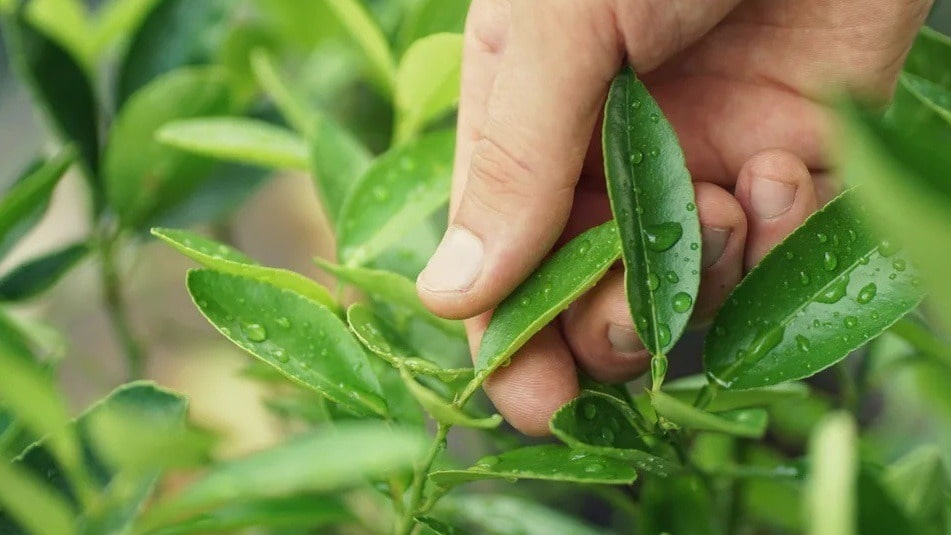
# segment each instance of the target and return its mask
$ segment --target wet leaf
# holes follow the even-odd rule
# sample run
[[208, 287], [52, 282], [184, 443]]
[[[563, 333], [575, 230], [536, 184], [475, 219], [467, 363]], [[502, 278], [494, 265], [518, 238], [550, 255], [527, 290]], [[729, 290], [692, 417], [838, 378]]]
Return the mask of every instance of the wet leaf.
[[223, 160], [278, 169], [308, 170], [309, 166], [309, 148], [304, 140], [289, 130], [257, 119], [217, 117], [213, 118], [177, 120], [167, 123], [156, 132], [156, 139], [165, 145], [198, 155]]
[[461, 34], [439, 33], [422, 38], [414, 42], [402, 57], [396, 75], [396, 90], [395, 101], [399, 119], [396, 134], [397, 142], [411, 139], [430, 121], [444, 114], [454, 107], [459, 100], [462, 47], [463, 39]]
[[356, 0], [327, 0], [330, 11], [336, 17], [343, 28], [357, 45], [364, 60], [368, 75], [376, 87], [386, 95], [392, 95], [396, 68], [387, 40], [382, 31], [360, 2]]
[[474, 532], [487, 535], [605, 535], [605, 532], [585, 524], [561, 510], [552, 509], [529, 499], [520, 497], [496, 494], [471, 494], [467, 495], [448, 496], [437, 505], [435, 516], [441, 520], [472, 527]]
[[858, 456], [856, 440], [856, 426], [850, 416], [844, 413], [835, 413], [826, 417], [820, 424], [811, 438], [809, 447], [810, 475], [807, 483], [806, 504], [808, 523], [808, 534], [813, 535], [838, 535], [856, 533], [856, 489], [858, 474]]
[[244, 350], [274, 367], [293, 382], [310, 389], [359, 414], [388, 414], [379, 383], [373, 374], [363, 349], [332, 310], [295, 292], [284, 290], [262, 281], [209, 270], [192, 270], [188, 276], [188, 288], [200, 311], [222, 334]]
[[923, 25], [906, 60], [904, 67], [905, 72], [928, 80], [947, 90], [951, 90], [951, 55], [951, 38], [934, 29]]
[[[714, 412], [756, 407], [767, 407], [777, 403], [787, 402], [808, 397], [810, 391], [807, 384], [799, 382], [788, 382], [761, 388], [755, 388], [747, 390], [726, 390], [718, 392], [715, 398], [704, 408], [708, 411]], [[685, 403], [694, 403], [700, 392], [708, 383], [707, 377], [699, 374], [664, 383], [663, 392]]]
[[607, 484], [622, 485], [632, 483], [636, 478], [636, 472], [627, 462], [578, 451], [559, 445], [527, 446], [494, 456], [483, 457], [471, 468], [464, 470], [443, 470], [431, 472], [428, 478], [441, 487], [448, 488], [469, 482], [490, 479], [505, 479], [513, 482], [519, 479], [541, 480], [590, 484]]
[[546, 259], [532, 275], [512, 292], [495, 310], [490, 323], [483, 336], [476, 360], [476, 380], [480, 384], [496, 369], [510, 359], [515, 352], [576, 299], [595, 284], [620, 255], [617, 227], [612, 221], [582, 233]]
[[52, 286], [89, 254], [90, 246], [85, 242], [65, 246], [66, 247], [29, 260], [17, 266], [0, 279], [0, 301], [18, 301], [35, 297]]
[[808, 377], [843, 359], [852, 351], [878, 335], [917, 305], [922, 296], [914, 268], [892, 242], [882, 240], [870, 230], [865, 206], [856, 202], [855, 193], [851, 191], [841, 195], [815, 214], [767, 255], [741, 282], [718, 313], [705, 345], [704, 366], [710, 376], [726, 388], [749, 389]]
[[444, 424], [481, 429], [493, 429], [499, 426], [503, 420], [501, 416], [497, 414], [485, 418], [472, 417], [456, 407], [436, 393], [418, 382], [405, 369], [401, 371], [401, 375], [409, 391], [413, 396], [434, 420]]
[[297, 496], [292, 496], [228, 505], [194, 517], [166, 528], [155, 531], [153, 535], [186, 535], [196, 533], [204, 534], [208, 533], [231, 532], [244, 528], [269, 528], [273, 529], [304, 528], [312, 530], [331, 525], [352, 523], [354, 519], [353, 514], [339, 498], [306, 494]]
[[346, 205], [345, 201], [371, 166], [372, 156], [368, 149], [356, 138], [342, 126], [327, 115], [317, 117], [313, 133], [311, 157], [315, 184], [326, 213], [331, 222], [336, 225], [340, 225]]
[[695, 302], [700, 280], [700, 226], [695, 206], [693, 187], [676, 134], [645, 87], [629, 69], [625, 69], [612, 84], [605, 107], [603, 137], [608, 192], [621, 238], [625, 271], [625, 288], [638, 334], [653, 355], [662, 355], [678, 340], [686, 327]]
[[400, 239], [406, 231], [427, 218], [438, 209], [447, 203], [449, 198], [453, 152], [455, 137], [453, 132], [441, 131], [426, 135], [411, 143], [397, 147], [380, 156], [370, 167], [348, 195], [340, 214], [337, 249], [341, 262], [348, 265], [362, 265], [372, 260]]
[[640, 501], [644, 512], [641, 516], [640, 533], [667, 534], [714, 535], [721, 533], [715, 524], [715, 507], [710, 492], [706, 489], [698, 476], [690, 474], [679, 477], [666, 479], [646, 478], [642, 488]]
[[752, 409], [729, 411], [715, 414], [703, 411], [662, 392], [650, 392], [651, 403], [657, 414], [679, 426], [690, 430], [719, 432], [749, 438], [760, 438], [765, 434], [768, 416], [766, 411], [761, 409]]
[[0, 256], [15, 244], [18, 239], [29, 230], [38, 218], [38, 209], [44, 211], [53, 190], [76, 157], [74, 150], [67, 149], [50, 161], [38, 165], [26, 174], [4, 193], [0, 201]]

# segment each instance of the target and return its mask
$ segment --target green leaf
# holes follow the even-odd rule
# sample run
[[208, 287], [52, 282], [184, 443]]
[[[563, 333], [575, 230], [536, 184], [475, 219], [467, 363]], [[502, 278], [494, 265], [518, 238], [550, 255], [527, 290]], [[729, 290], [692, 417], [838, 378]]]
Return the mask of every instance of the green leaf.
[[925, 25], [920, 30], [911, 50], [908, 55], [904, 68], [905, 72], [921, 77], [934, 83], [945, 89], [951, 90], [951, 48], [951, 38]]
[[469, 535], [469, 531], [463, 529], [429, 517], [415, 517], [417, 523], [421, 528], [419, 535]]
[[74, 57], [83, 68], [93, 67], [94, 44], [91, 38], [91, 21], [85, 5], [80, 0], [32, 0], [24, 6], [26, 19], [39, 31], [58, 43], [61, 47]]
[[638, 334], [653, 355], [662, 355], [680, 338], [691, 316], [700, 281], [700, 226], [695, 206], [693, 187], [675, 132], [652, 97], [630, 69], [626, 69], [615, 78], [610, 88], [604, 114], [603, 135], [604, 164], [612, 210], [616, 218], [621, 239], [625, 272], [625, 288]]
[[453, 382], [461, 380], [471, 379], [473, 372], [472, 368], [444, 368], [433, 362], [418, 357], [410, 356], [413, 352], [406, 347], [405, 343], [382, 318], [377, 317], [369, 306], [361, 303], [355, 303], [348, 308], [347, 313], [348, 324], [355, 335], [367, 349], [394, 367], [400, 369], [404, 369], [416, 375], [423, 375], [435, 378], [445, 382]]
[[942, 460], [942, 453], [937, 446], [925, 445], [911, 452], [888, 467], [883, 475], [883, 483], [893, 499], [900, 505], [908, 516], [916, 520], [920, 525], [934, 527], [933, 533], [945, 533], [949, 522], [946, 509], [946, 496], [950, 486], [946, 469]]
[[244, 528], [269, 528], [273, 529], [304, 528], [312, 530], [326, 526], [350, 523], [355, 520], [353, 515], [339, 498], [316, 495], [300, 495], [281, 498], [269, 499], [240, 504], [230, 505], [194, 517], [166, 528], [155, 531], [153, 535], [187, 535], [195, 533], [207, 533], [230, 532]]
[[427, 36], [442, 32], [463, 33], [465, 21], [471, 0], [421, 0], [416, 3], [415, 8], [407, 15], [406, 20], [400, 25], [398, 40], [400, 50], [405, 50], [418, 40]]
[[312, 153], [313, 179], [321, 201], [330, 222], [335, 225], [340, 225], [346, 200], [360, 179], [371, 166], [372, 155], [363, 144], [340, 125], [328, 116], [317, 116], [312, 135]]
[[468, 495], [450, 496], [440, 501], [436, 508], [436, 516], [441, 520], [472, 527], [474, 532], [487, 535], [604, 535], [604, 532], [587, 525], [563, 511], [549, 508], [535, 501], [520, 497], [494, 494], [470, 494]]
[[423, 38], [413, 43], [401, 59], [396, 76], [396, 91], [395, 100], [397, 112], [399, 117], [396, 135], [397, 142], [411, 139], [430, 121], [446, 113], [455, 106], [459, 98], [463, 38], [461, 34], [441, 33]]
[[116, 118], [104, 156], [104, 173], [110, 202], [126, 226], [136, 226], [185, 197], [214, 167], [213, 161], [188, 154], [162, 144], [155, 139], [156, 132], [165, 124], [175, 120], [229, 113], [233, 107], [228, 81], [225, 72], [212, 68], [181, 69], [157, 79], [131, 96]]
[[70, 245], [58, 250], [24, 262], [0, 278], [0, 301], [21, 301], [36, 296], [49, 288], [57, 282], [90, 252], [90, 245], [85, 242]]
[[640, 502], [643, 512], [640, 519], [640, 533], [665, 534], [713, 535], [721, 532], [715, 527], [716, 512], [710, 491], [706, 489], [699, 477], [689, 474], [681, 477], [666, 479], [649, 478], [645, 479], [641, 492]]
[[202, 314], [226, 337], [246, 351], [274, 367], [293, 382], [315, 391], [357, 414], [387, 414], [387, 405], [381, 397], [380, 385], [370, 369], [367, 356], [342, 322], [330, 309], [297, 293], [281, 289], [262, 281], [208, 270], [189, 271], [187, 283], [189, 291]]
[[575, 450], [625, 461], [639, 469], [660, 477], [667, 477], [681, 471], [682, 467], [676, 462], [649, 453], [647, 445], [641, 437], [644, 424], [639, 415], [622, 401], [610, 395], [586, 390], [578, 397], [560, 408], [551, 418], [549, 426], [554, 436]]
[[361, 267], [336, 265], [316, 257], [313, 261], [323, 270], [335, 276], [338, 280], [352, 285], [372, 296], [412, 312], [416, 318], [426, 322], [442, 331], [455, 336], [465, 336], [465, 331], [461, 322], [437, 317], [427, 310], [417, 295], [415, 284], [406, 278], [394, 273]]
[[578, 451], [559, 445], [526, 446], [495, 456], [482, 457], [472, 468], [464, 470], [440, 470], [429, 473], [429, 479], [440, 487], [447, 488], [470, 482], [491, 479], [505, 479], [512, 482], [523, 479], [593, 484], [607, 484], [616, 485], [631, 484], [636, 478], [636, 473], [632, 467], [622, 461]]
[[525, 281], [514, 290], [495, 310], [490, 323], [483, 336], [476, 360], [476, 387], [496, 369], [510, 359], [515, 352], [576, 299], [595, 284], [620, 255], [620, 244], [616, 225], [611, 221], [581, 234], [553, 254]]
[[[720, 391], [704, 409], [712, 412], [727, 411], [752, 407], [767, 407], [777, 403], [807, 398], [810, 391], [807, 384], [799, 382], [789, 382], [766, 387], [735, 391], [731, 390]], [[698, 397], [702, 389], [708, 385], [707, 377], [699, 374], [664, 383], [663, 392], [685, 403], [693, 403]]]
[[338, 239], [338, 256], [344, 264], [361, 266], [373, 259], [398, 240], [406, 231], [425, 219], [449, 200], [452, 160], [455, 137], [452, 131], [441, 131], [426, 135], [411, 143], [394, 148], [377, 158], [349, 194], [340, 213]]
[[[0, 461], [0, 503], [3, 507], [0, 513], [0, 532], [7, 534], [28, 533], [17, 526], [21, 526], [30, 533], [37, 535], [69, 535], [77, 533], [74, 519], [76, 515], [66, 500], [60, 495], [42, 483], [40, 479], [22, 468]], [[13, 518], [5, 518], [5, 514], [9, 514]]]
[[886, 114], [886, 121], [898, 129], [915, 131], [922, 137], [930, 137], [935, 145], [947, 145], [951, 140], [951, 89], [944, 89], [924, 78], [908, 73], [901, 73], [891, 105]]
[[316, 112], [308, 108], [301, 98], [296, 95], [284, 81], [278, 71], [273, 59], [265, 49], [257, 49], [252, 52], [250, 58], [250, 64], [256, 80], [290, 126], [310, 139], [314, 137], [315, 122], [317, 116]]
[[37, 208], [44, 210], [55, 187], [75, 158], [75, 151], [67, 149], [53, 159], [38, 166], [18, 180], [0, 199], [0, 256], [12, 247], [37, 219]]
[[16, 16], [5, 20], [3, 31], [6, 36], [11, 58], [31, 88], [35, 98], [60, 136], [77, 147], [83, 167], [90, 179], [98, 175], [100, 143], [99, 139], [98, 106], [92, 83], [83, 69], [69, 53], [38, 30], [26, 18], [22, 7]]
[[308, 170], [309, 166], [309, 149], [306, 142], [291, 131], [257, 119], [220, 117], [222, 118], [191, 119], [169, 122], [159, 129], [156, 135], [159, 142], [193, 154], [218, 159], [278, 169]]
[[761, 409], [754, 409], [730, 411], [716, 414], [705, 412], [660, 391], [650, 392], [651, 403], [656, 412], [671, 422], [686, 429], [719, 432], [749, 438], [761, 438], [766, 430], [768, 416], [766, 411]]
[[107, 0], [98, 7], [94, 21], [93, 58], [101, 58], [114, 43], [127, 37], [133, 29], [138, 28], [144, 18], [151, 11], [158, 0]]
[[142, 524], [151, 528], [170, 524], [176, 520], [224, 506], [288, 496], [306, 492], [325, 492], [336, 491], [364, 483], [365, 479], [384, 476], [396, 471], [412, 468], [427, 448], [426, 437], [415, 431], [393, 428], [383, 423], [348, 422], [336, 424], [333, 428], [299, 436], [276, 447], [216, 466], [203, 477], [166, 502], [158, 505]]
[[[206, 0], [199, 2], [188, 0], [160, 0], [148, 13], [136, 31], [128, 47], [119, 69], [116, 90], [116, 103], [120, 110], [131, 96], [160, 76], [182, 67], [210, 63], [223, 43], [230, 23], [229, 15], [236, 12], [233, 0]], [[176, 104], [167, 104], [174, 109]], [[179, 106], [188, 100], [181, 100]]]
[[401, 375], [409, 391], [419, 403], [435, 421], [444, 424], [481, 429], [493, 429], [499, 426], [503, 420], [497, 413], [489, 417], [479, 418], [470, 416], [428, 388], [420, 384], [411, 376], [407, 370], [401, 369]]
[[811, 438], [809, 447], [810, 475], [807, 483], [806, 502], [807, 516], [810, 535], [848, 535], [856, 532], [856, 491], [858, 472], [857, 432], [854, 421], [846, 413], [835, 413], [826, 417], [820, 424]]
[[865, 206], [855, 202], [855, 192], [845, 192], [815, 214], [767, 255], [740, 283], [717, 315], [705, 346], [704, 365], [711, 377], [727, 388], [744, 389], [769, 385], [810, 376], [846, 357], [852, 351], [878, 335], [917, 305], [922, 296], [914, 270], [891, 242], [883, 241], [870, 231]]
[[[858, 512], [857, 533], [865, 534], [878, 533], [884, 534], [903, 533], [921, 533], [925, 531], [922, 527], [915, 525], [888, 493], [879, 480], [878, 475], [866, 468], [859, 471], [857, 486], [857, 506]], [[927, 526], [932, 533], [939, 533], [934, 526]]]
[[326, 0], [331, 12], [356, 44], [365, 62], [367, 73], [373, 83], [381, 92], [388, 96], [393, 92], [396, 67], [386, 39], [379, 27], [358, 0]]

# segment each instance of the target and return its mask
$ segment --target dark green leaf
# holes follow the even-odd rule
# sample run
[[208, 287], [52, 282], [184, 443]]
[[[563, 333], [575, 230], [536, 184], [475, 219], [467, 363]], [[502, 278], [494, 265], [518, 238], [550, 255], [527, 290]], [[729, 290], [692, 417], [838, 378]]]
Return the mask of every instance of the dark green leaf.
[[18, 466], [1, 461], [0, 466], [0, 503], [3, 507], [0, 511], [0, 533], [7, 535], [33, 534], [38, 535], [71, 535], [76, 533], [75, 513], [63, 497], [42, 483], [41, 479]]
[[[876, 475], [863, 468], [859, 473], [856, 484], [857, 490], [857, 533], [866, 535], [916, 534], [925, 532], [920, 527], [915, 525], [888, 493]], [[930, 533], [945, 533], [937, 531], [937, 526], [928, 526]]]
[[759, 438], [763, 436], [766, 430], [768, 417], [767, 411], [760, 409], [754, 409], [730, 411], [716, 414], [705, 412], [660, 391], [650, 392], [651, 403], [657, 414], [685, 429], [719, 432], [749, 438]]
[[[715, 398], [704, 408], [712, 412], [725, 411], [753, 407], [766, 407], [777, 403], [806, 398], [809, 394], [809, 388], [805, 383], [795, 382], [789, 382], [767, 387], [736, 391], [728, 390], [718, 392]], [[705, 375], [695, 375], [664, 383], [663, 392], [685, 403], [693, 403], [697, 398], [700, 392], [709, 383]]]
[[469, 531], [448, 524], [439, 520], [427, 517], [416, 518], [417, 523], [421, 526], [420, 535], [468, 535]]
[[426, 135], [411, 143], [394, 148], [377, 159], [349, 193], [340, 214], [338, 238], [338, 255], [342, 262], [349, 265], [360, 265], [369, 262], [398, 240], [407, 231], [446, 203], [449, 198], [453, 150], [455, 137], [452, 131], [441, 131]]
[[883, 241], [870, 231], [865, 206], [855, 203], [854, 192], [847, 192], [828, 204], [771, 251], [744, 279], [718, 313], [706, 341], [704, 363], [707, 372], [724, 387], [740, 389], [759, 387], [808, 377], [846, 357], [850, 352], [876, 336], [916, 306], [922, 296], [914, 270], [890, 242]]
[[810, 441], [809, 451], [810, 475], [807, 484], [806, 503], [809, 531], [810, 535], [838, 535], [856, 533], [856, 513], [858, 466], [858, 456], [856, 440], [856, 426], [850, 416], [844, 413], [835, 413], [828, 416], [820, 423]]
[[661, 355], [677, 341], [687, 325], [699, 287], [700, 253], [700, 226], [694, 202], [693, 186], [675, 132], [648, 91], [631, 70], [625, 69], [611, 85], [604, 113], [603, 140], [608, 191], [621, 239], [626, 276], [625, 287], [637, 331], [652, 354]]
[[643, 512], [640, 525], [642, 533], [660, 534], [665, 533], [674, 534], [711, 535], [721, 533], [715, 523], [716, 515], [709, 491], [705, 489], [701, 480], [692, 474], [668, 479], [649, 478], [645, 480], [641, 493], [641, 504]]
[[227, 338], [256, 357], [274, 367], [293, 382], [310, 389], [359, 414], [387, 414], [379, 383], [370, 368], [367, 356], [340, 319], [328, 308], [299, 294], [256, 280], [208, 270], [192, 270], [188, 276], [188, 289], [203, 315]]
[[434, 420], [443, 424], [482, 429], [493, 429], [499, 426], [503, 420], [501, 416], [497, 414], [482, 418], [470, 416], [458, 408], [449, 401], [444, 399], [438, 394], [416, 381], [407, 370], [401, 369], [401, 375], [409, 391], [412, 395]]
[[487, 535], [604, 535], [604, 532], [584, 524], [575, 518], [562, 511], [550, 508], [531, 500], [514, 496], [482, 494], [478, 495], [464, 495], [447, 497], [438, 504], [435, 515], [438, 519], [466, 526], [472, 526], [475, 533]]
[[43, 292], [53, 285], [70, 270], [90, 252], [90, 244], [83, 243], [73, 244], [61, 249], [24, 262], [0, 278], [0, 301], [18, 301], [33, 297]]
[[52, 160], [33, 167], [0, 198], [0, 256], [10, 249], [35, 223], [46, 206], [53, 190], [63, 175], [75, 159], [75, 151], [66, 150]]
[[186, 535], [196, 533], [203, 534], [225, 532], [229, 533], [244, 528], [305, 528], [312, 530], [331, 525], [351, 523], [355, 518], [341, 500], [333, 497], [307, 494], [282, 498], [269, 499], [242, 504], [230, 505], [194, 517], [166, 528], [155, 531], [153, 535]]
[[920, 31], [908, 56], [904, 68], [905, 72], [921, 77], [934, 83], [945, 89], [951, 90], [951, 38], [925, 25]]
[[290, 131], [257, 119], [241, 118], [206, 118], [173, 121], [160, 128], [156, 135], [158, 141], [172, 147], [201, 156], [277, 169], [305, 170], [309, 168], [309, 150], [305, 141]]
[[599, 280], [620, 255], [620, 246], [616, 224], [609, 222], [583, 233], [554, 253], [525, 281], [514, 290], [495, 310], [490, 323], [482, 339], [476, 362], [477, 375], [474, 383], [481, 383], [492, 372], [511, 358], [514, 353], [535, 334]]
[[505, 479], [513, 482], [519, 479], [525, 479], [594, 484], [609, 484], [620, 485], [632, 483], [636, 478], [636, 472], [627, 462], [578, 451], [559, 445], [542, 445], [525, 447], [481, 459], [471, 468], [464, 470], [444, 470], [431, 472], [428, 478], [441, 487], [448, 488], [469, 482], [490, 479]]
[[948, 475], [942, 460], [942, 453], [938, 447], [929, 445], [915, 450], [888, 467], [883, 476], [883, 484], [896, 503], [900, 504], [906, 514], [921, 525], [936, 528], [931, 532], [945, 534], [948, 524], [946, 505], [946, 498], [949, 487]]

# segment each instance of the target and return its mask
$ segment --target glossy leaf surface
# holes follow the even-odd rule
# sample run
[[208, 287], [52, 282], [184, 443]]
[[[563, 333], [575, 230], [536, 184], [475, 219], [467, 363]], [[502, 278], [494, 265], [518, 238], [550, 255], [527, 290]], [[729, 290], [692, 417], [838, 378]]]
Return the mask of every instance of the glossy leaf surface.
[[328, 116], [318, 116], [314, 127], [311, 153], [313, 177], [321, 200], [328, 217], [332, 223], [339, 226], [347, 197], [370, 167], [372, 160], [372, 155], [364, 145], [341, 125]]
[[620, 244], [616, 225], [612, 221], [582, 233], [546, 259], [530, 277], [516, 288], [495, 310], [490, 323], [483, 336], [476, 360], [477, 380], [481, 382], [493, 371], [507, 361], [523, 344], [599, 280], [620, 255]]
[[464, 29], [465, 20], [470, 4], [470, 0], [419, 0], [407, 15], [406, 21], [402, 23], [399, 29], [398, 41], [400, 50], [406, 50], [411, 44], [420, 39], [433, 34], [445, 32], [457, 33], [461, 34]]
[[327, 0], [327, 4], [341, 25], [357, 45], [362, 56], [369, 76], [379, 90], [388, 95], [392, 92], [395, 75], [395, 66], [388, 43], [381, 29], [358, 0]]
[[76, 533], [75, 518], [76, 514], [64, 498], [42, 483], [41, 479], [18, 466], [4, 462], [0, 462], [0, 506], [0, 533], [15, 535], [30, 533], [38, 535], [71, 535]]
[[483, 457], [471, 468], [464, 470], [443, 470], [430, 472], [429, 479], [441, 487], [447, 488], [469, 482], [490, 479], [505, 479], [511, 481], [526, 479], [594, 484], [631, 484], [636, 478], [636, 472], [629, 464], [618, 460], [578, 451], [559, 445], [527, 446], [494, 456]]
[[83, 243], [73, 244], [59, 250], [31, 259], [16, 267], [8, 273], [0, 277], [0, 301], [15, 301], [27, 299], [36, 296], [49, 288], [91, 252], [89, 244]]
[[717, 414], [703, 411], [662, 392], [652, 392], [650, 396], [652, 405], [656, 412], [671, 422], [686, 429], [718, 432], [748, 438], [759, 438], [763, 436], [766, 430], [767, 422], [767, 414], [765, 410], [759, 409], [736, 410]]
[[409, 391], [412, 395], [434, 420], [444, 424], [481, 429], [493, 429], [499, 426], [503, 420], [501, 416], [497, 414], [484, 418], [473, 417], [452, 405], [450, 401], [445, 399], [425, 386], [417, 382], [406, 370], [402, 370], [401, 375]]
[[625, 269], [625, 288], [638, 334], [653, 355], [663, 354], [680, 338], [690, 318], [700, 281], [700, 226], [695, 206], [693, 187], [676, 134], [645, 87], [628, 68], [612, 82], [605, 108], [603, 129], [604, 161], [611, 207], [617, 222], [622, 244]]
[[565, 512], [549, 508], [535, 501], [525, 498], [501, 494], [469, 494], [448, 497], [439, 503], [436, 510], [439, 518], [473, 527], [473, 532], [492, 535], [605, 535], [605, 532], [585, 524]]
[[192, 270], [188, 276], [188, 288], [201, 313], [226, 337], [243, 349], [272, 366], [293, 382], [312, 390], [359, 414], [386, 414], [387, 410], [378, 381], [371, 371], [366, 354], [341, 321], [330, 309], [294, 292], [283, 290], [265, 282], [209, 270]]
[[348, 194], [341, 213], [338, 235], [338, 256], [343, 264], [358, 265], [367, 263], [401, 238], [405, 232], [429, 216], [448, 201], [449, 197], [453, 152], [455, 137], [453, 132], [441, 131], [420, 138], [412, 143], [392, 149], [378, 158]]
[[207, 118], [205, 119], [192, 119], [170, 122], [160, 128], [156, 135], [160, 143], [202, 156], [277, 169], [305, 170], [309, 168], [309, 150], [305, 141], [291, 131], [260, 120], [247, 118]]
[[0, 255], [13, 245], [28, 229], [37, 219], [37, 208], [44, 209], [53, 190], [75, 158], [75, 151], [66, 150], [55, 158], [39, 165], [27, 173], [0, 197]]
[[[714, 399], [704, 408], [708, 411], [715, 412], [755, 407], [767, 407], [771, 405], [806, 398], [810, 392], [809, 388], [805, 383], [795, 382], [790, 382], [765, 387], [746, 390], [729, 390], [719, 391]], [[700, 392], [709, 382], [704, 375], [694, 375], [664, 383], [663, 392], [683, 402], [692, 404], [697, 399]]]
[[288, 85], [282, 78], [275, 63], [274, 59], [265, 49], [255, 49], [250, 56], [250, 65], [257, 83], [272, 101], [287, 123], [297, 131], [308, 137], [312, 137], [316, 115]]
[[228, 505], [194, 517], [166, 528], [156, 531], [153, 535], [180, 535], [230, 532], [244, 528], [265, 528], [278, 529], [299, 528], [316, 529], [327, 525], [351, 523], [354, 519], [353, 515], [342, 501], [333, 497], [303, 494], [302, 495], [256, 501], [248, 503]]
[[740, 389], [760, 387], [810, 376], [846, 357], [849, 353], [880, 333], [916, 306], [922, 297], [914, 268], [892, 242], [882, 240], [871, 231], [865, 206], [857, 203], [854, 192], [847, 192], [828, 204], [771, 251], [740, 283], [717, 315], [705, 345], [704, 364], [707, 372], [724, 387]]
[[396, 76], [396, 105], [399, 116], [396, 136], [397, 140], [408, 140], [415, 136], [427, 122], [438, 117], [453, 108], [459, 99], [462, 49], [463, 39], [461, 34], [440, 33], [422, 38], [413, 43], [401, 59]]

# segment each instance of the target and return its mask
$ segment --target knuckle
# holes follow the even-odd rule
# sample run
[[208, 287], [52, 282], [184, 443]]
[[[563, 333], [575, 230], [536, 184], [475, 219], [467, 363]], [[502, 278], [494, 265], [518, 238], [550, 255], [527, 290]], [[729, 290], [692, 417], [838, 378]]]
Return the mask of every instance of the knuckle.
[[531, 197], [533, 188], [531, 184], [533, 174], [526, 164], [492, 137], [483, 137], [476, 144], [470, 164], [470, 179], [476, 199], [497, 210], [514, 202], [524, 202], [525, 197]]
[[510, 0], [474, 0], [467, 15], [465, 32], [468, 46], [475, 50], [492, 55], [500, 55], [505, 47], [507, 39], [510, 15]]

